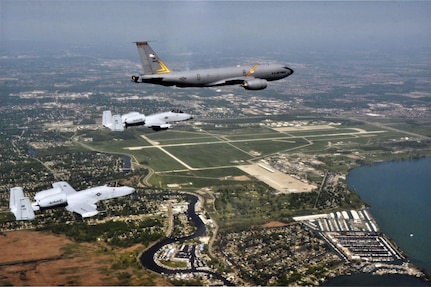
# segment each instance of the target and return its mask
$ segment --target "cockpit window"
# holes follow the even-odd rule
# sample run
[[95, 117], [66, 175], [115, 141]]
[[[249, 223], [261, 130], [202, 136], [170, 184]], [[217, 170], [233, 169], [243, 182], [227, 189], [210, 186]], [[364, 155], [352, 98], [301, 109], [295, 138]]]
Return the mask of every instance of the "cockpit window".
[[117, 182], [108, 182], [106, 185], [106, 186], [111, 187], [118, 187], [125, 186]]
[[177, 113], [182, 113], [184, 112], [179, 109], [174, 109], [170, 112]]

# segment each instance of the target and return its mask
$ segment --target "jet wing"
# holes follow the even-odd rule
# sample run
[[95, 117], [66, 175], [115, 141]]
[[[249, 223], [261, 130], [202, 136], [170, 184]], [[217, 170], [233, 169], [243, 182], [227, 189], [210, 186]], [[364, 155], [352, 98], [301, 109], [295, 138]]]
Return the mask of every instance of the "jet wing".
[[157, 126], [161, 126], [166, 124], [166, 122], [159, 119], [150, 119], [152, 120], [147, 120], [145, 124], [145, 126], [150, 127]]
[[245, 76], [243, 77], [229, 78], [214, 82], [213, 82], [209, 85], [215, 85], [213, 86], [222, 85], [233, 85], [237, 84], [239, 85], [243, 83], [244, 81], [249, 80], [255, 79], [255, 77]]
[[79, 214], [84, 218], [86, 217], [90, 217], [95, 215], [98, 213], [96, 205], [83, 201], [70, 201], [72, 202], [68, 202], [68, 204], [66, 207], [66, 209], [72, 212], [75, 212]]
[[168, 124], [167, 121], [166, 121], [159, 117], [161, 115], [151, 115], [147, 117], [145, 124], [145, 126], [151, 128], [155, 130], [166, 129], [171, 127], [171, 124]]

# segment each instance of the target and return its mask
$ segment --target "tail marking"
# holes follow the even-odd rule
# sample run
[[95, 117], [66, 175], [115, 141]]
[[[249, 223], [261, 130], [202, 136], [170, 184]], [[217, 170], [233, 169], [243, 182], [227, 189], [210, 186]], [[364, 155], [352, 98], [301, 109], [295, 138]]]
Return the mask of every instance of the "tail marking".
[[167, 66], [157, 55], [153, 50], [146, 40], [145, 42], [136, 42], [136, 44], [142, 64], [142, 66], [144, 70], [144, 74], [161, 74], [170, 73], [171, 71]]

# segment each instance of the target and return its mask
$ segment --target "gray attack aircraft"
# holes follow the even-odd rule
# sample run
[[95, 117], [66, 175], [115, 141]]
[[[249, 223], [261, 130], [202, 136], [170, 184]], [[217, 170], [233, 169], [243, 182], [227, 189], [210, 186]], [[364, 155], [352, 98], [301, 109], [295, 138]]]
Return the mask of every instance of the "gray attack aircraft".
[[118, 114], [113, 116], [111, 111], [103, 111], [102, 124], [113, 131], [122, 131], [127, 128], [131, 126], [143, 126], [154, 129], [155, 131], [164, 130], [172, 127], [172, 122], [186, 121], [194, 118], [193, 116], [182, 111], [178, 109], [173, 109], [172, 111], [159, 113], [146, 116], [138, 112], [131, 112], [122, 115]]
[[15, 187], [10, 190], [10, 210], [15, 216], [17, 220], [31, 220], [35, 219], [34, 211], [38, 211], [42, 208], [49, 208], [61, 205], [66, 205], [66, 210], [80, 214], [84, 218], [93, 216], [98, 214], [96, 203], [101, 200], [105, 200], [124, 196], [132, 194], [135, 190], [134, 188], [126, 186], [109, 186], [107, 185], [89, 188], [78, 192], [66, 182], [60, 181], [52, 184], [52, 188], [38, 192], [34, 196], [34, 201], [32, 204], [29, 198], [25, 196], [22, 187]]
[[138, 83], [151, 83], [166, 86], [189, 87], [205, 87], [231, 85], [239, 85], [248, 90], [260, 90], [267, 88], [267, 82], [281, 79], [290, 76], [294, 71], [285, 65], [279, 64], [256, 64], [249, 66], [242, 66], [183, 71], [179, 72], [173, 71], [160, 59], [147, 42], [135, 42], [141, 59], [144, 73], [139, 76], [133, 75], [132, 81]]

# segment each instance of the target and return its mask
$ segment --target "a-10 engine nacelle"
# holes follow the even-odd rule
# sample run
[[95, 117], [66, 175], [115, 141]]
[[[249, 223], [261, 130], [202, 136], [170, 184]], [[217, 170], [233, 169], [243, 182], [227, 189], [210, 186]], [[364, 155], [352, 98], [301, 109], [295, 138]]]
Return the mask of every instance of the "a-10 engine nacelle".
[[145, 115], [137, 112], [131, 112], [126, 114], [125, 114], [122, 116], [122, 120], [126, 128], [129, 126], [133, 126], [144, 125], [145, 123]]
[[43, 197], [36, 201], [36, 204], [40, 207], [50, 207], [67, 203], [67, 198], [66, 193], [62, 192], [57, 193], [53, 194]]
[[44, 198], [61, 193], [62, 191], [62, 189], [58, 187], [53, 187], [55, 188], [52, 188], [42, 191], [36, 193], [34, 198], [36, 202], [37, 202]]
[[35, 201], [32, 205], [33, 210], [39, 210], [41, 206], [42, 207], [47, 207], [54, 206], [59, 204], [63, 204], [67, 202], [66, 194], [63, 192], [61, 188], [55, 187], [50, 189], [42, 191], [36, 193], [35, 198], [34, 196]]
[[267, 86], [267, 81], [263, 79], [254, 79], [250, 80], [247, 80], [243, 82], [242, 87], [248, 90], [258, 90], [265, 89]]

